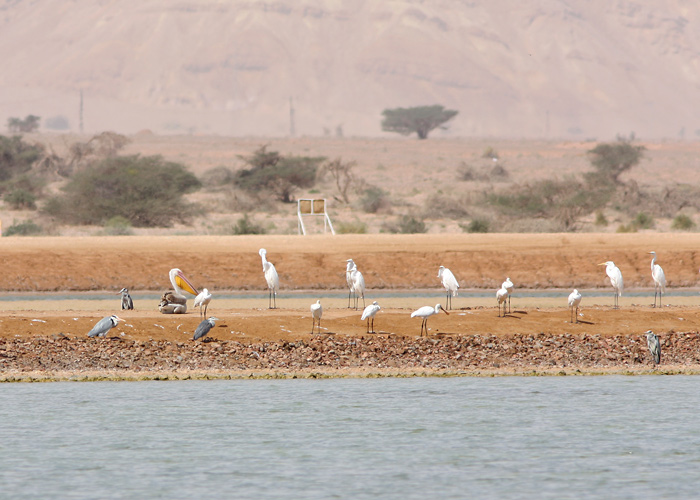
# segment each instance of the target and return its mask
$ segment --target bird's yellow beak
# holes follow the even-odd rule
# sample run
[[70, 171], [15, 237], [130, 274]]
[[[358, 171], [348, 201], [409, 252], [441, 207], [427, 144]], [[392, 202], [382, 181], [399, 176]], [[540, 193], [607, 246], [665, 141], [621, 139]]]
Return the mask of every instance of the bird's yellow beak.
[[195, 296], [199, 294], [197, 290], [181, 272], [178, 272], [175, 276], [175, 281], [178, 286], [183, 290]]
[[605, 263], [599, 263], [601, 264], [596, 264], [599, 266], [608, 265]]

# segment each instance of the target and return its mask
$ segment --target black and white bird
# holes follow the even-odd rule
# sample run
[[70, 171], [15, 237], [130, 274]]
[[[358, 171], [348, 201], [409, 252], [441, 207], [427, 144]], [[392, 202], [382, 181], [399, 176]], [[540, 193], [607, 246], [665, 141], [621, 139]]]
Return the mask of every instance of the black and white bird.
[[122, 319], [115, 315], [111, 315], [100, 320], [95, 324], [88, 334], [88, 337], [104, 337], [110, 329], [117, 325]]
[[661, 360], [661, 349], [659, 340], [656, 334], [652, 333], [654, 332], [650, 330], [645, 333], [648, 347], [653, 360], [654, 365], [658, 365]]
[[197, 340], [206, 336], [209, 332], [215, 325], [215, 321], [219, 319], [215, 317], [211, 317], [204, 320], [196, 327], [194, 335], [193, 340]]
[[127, 288], [123, 288], [117, 293], [121, 294], [121, 310], [133, 310], [134, 308], [133, 301], [131, 297]]

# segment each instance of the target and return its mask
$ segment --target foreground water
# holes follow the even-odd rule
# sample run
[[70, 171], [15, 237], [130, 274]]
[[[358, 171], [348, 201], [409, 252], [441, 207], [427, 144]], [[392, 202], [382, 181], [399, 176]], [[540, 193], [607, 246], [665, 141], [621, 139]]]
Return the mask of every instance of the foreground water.
[[694, 498], [700, 489], [700, 394], [698, 377], [612, 377], [358, 379], [12, 384], [0, 385], [0, 498], [158, 498], [342, 499], [585, 498]]

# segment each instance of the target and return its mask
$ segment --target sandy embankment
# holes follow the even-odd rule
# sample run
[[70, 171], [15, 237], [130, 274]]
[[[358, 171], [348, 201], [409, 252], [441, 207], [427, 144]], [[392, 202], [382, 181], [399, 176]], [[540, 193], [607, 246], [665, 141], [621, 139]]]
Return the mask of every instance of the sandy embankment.
[[[652, 369], [641, 333], [653, 328], [663, 340], [664, 370], [694, 372], [700, 365], [697, 330], [700, 312], [691, 295], [683, 304], [652, 310], [651, 298], [623, 297], [621, 310], [613, 311], [607, 298], [583, 299], [583, 323], [571, 325], [564, 299], [571, 288], [607, 288], [604, 269], [595, 264], [613, 259], [623, 271], [628, 290], [651, 287], [648, 252], [656, 249], [672, 288], [697, 286], [699, 234], [463, 235], [409, 235], [202, 237], [19, 238], [0, 239], [5, 292], [116, 291], [124, 285], [135, 291], [168, 289], [167, 271], [177, 265], [199, 286], [207, 286], [215, 295], [209, 311], [221, 319], [207, 343], [191, 342], [189, 334], [199, 321], [197, 315], [166, 316], [156, 313], [154, 304], [137, 304], [137, 310], [123, 312], [125, 323], [114, 329], [113, 339], [87, 339], [85, 334], [98, 318], [118, 311], [111, 306], [63, 308], [35, 307], [36, 301], [14, 302], [0, 322], [0, 377], [5, 380], [40, 378], [103, 377], [132, 378], [212, 376], [285, 376], [449, 373], [469, 374], [638, 372]], [[497, 319], [495, 304], [459, 297], [454, 300], [455, 313], [430, 318], [431, 338], [418, 339], [419, 321], [408, 317], [419, 298], [405, 304], [387, 298], [376, 320], [378, 335], [367, 335], [357, 312], [347, 310], [344, 299], [324, 298], [324, 291], [343, 292], [345, 259], [353, 257], [367, 280], [367, 298], [372, 301], [372, 290], [401, 289], [438, 289], [437, 266], [449, 266], [464, 286], [494, 291], [507, 275], [517, 284], [513, 315]], [[257, 249], [264, 246], [282, 281], [281, 297], [295, 290], [314, 290], [325, 306], [323, 335], [311, 337], [308, 305], [283, 301], [276, 312], [250, 305], [250, 301], [216, 303], [216, 292], [246, 290], [260, 294], [265, 288]], [[517, 289], [562, 288], [561, 306], [554, 297], [539, 304], [533, 299], [518, 298]]]

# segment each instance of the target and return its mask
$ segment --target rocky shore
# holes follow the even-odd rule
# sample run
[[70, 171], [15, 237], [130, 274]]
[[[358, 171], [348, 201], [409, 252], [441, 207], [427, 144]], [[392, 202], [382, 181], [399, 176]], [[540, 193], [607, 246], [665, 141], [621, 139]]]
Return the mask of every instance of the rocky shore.
[[114, 337], [97, 340], [59, 335], [0, 340], [0, 381], [187, 379], [191, 378], [348, 377], [436, 375], [473, 376], [547, 374], [644, 373], [694, 373], [700, 371], [700, 333], [661, 333], [662, 365], [653, 367], [644, 338], [637, 336], [611, 336], [564, 334], [504, 335], [465, 335], [424, 338], [396, 336], [377, 336], [345, 337], [318, 335], [307, 340], [247, 343], [227, 340], [213, 340], [206, 342], [155, 340], [145, 341]]

